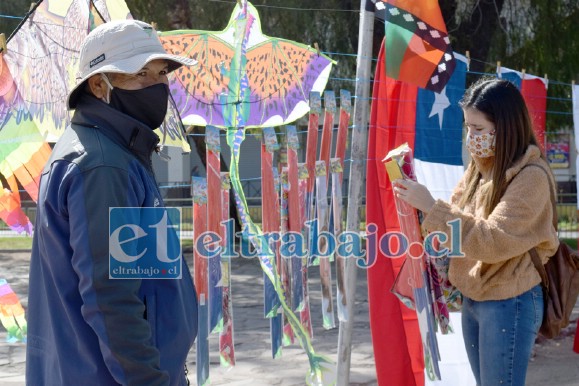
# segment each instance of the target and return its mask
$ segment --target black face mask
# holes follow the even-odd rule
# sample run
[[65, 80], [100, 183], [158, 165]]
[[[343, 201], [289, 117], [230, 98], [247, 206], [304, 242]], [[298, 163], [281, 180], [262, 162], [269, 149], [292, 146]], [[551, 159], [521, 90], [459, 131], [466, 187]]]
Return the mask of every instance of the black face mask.
[[151, 128], [152, 130], [160, 127], [164, 120], [167, 112], [169, 93], [169, 88], [165, 83], [161, 83], [137, 90], [128, 90], [120, 89], [116, 87], [112, 89], [110, 96], [110, 101], [109, 105], [113, 108], [141, 122]]

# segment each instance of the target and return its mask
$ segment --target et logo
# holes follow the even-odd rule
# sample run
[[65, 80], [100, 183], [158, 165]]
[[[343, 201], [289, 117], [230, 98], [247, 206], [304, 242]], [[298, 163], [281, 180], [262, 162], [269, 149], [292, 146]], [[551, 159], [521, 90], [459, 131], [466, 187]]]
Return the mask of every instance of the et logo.
[[182, 260], [181, 244], [179, 239], [181, 212], [181, 208], [156, 208], [150, 207], [122, 208], [117, 207], [109, 209], [109, 279], [180, 279], [182, 272], [181, 268]]

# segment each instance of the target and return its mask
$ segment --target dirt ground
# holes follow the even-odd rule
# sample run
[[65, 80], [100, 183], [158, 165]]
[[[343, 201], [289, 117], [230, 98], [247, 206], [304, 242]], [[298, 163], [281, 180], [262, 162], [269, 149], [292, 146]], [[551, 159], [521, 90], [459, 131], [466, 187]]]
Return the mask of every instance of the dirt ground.
[[[210, 337], [211, 355], [210, 377], [212, 385], [303, 385], [308, 366], [306, 356], [298, 345], [284, 347], [281, 359], [271, 360], [269, 341], [269, 322], [261, 317], [263, 278], [257, 261], [239, 259], [232, 263], [232, 288], [234, 300], [235, 344], [238, 363], [235, 368], [228, 370], [220, 369], [216, 337]], [[527, 386], [557, 385], [562, 386], [579, 386], [579, 354], [572, 352], [573, 338], [579, 312], [579, 302], [573, 316], [574, 321], [559, 338], [552, 340], [538, 340], [530, 363], [527, 380]], [[356, 311], [353, 336], [351, 373], [351, 385], [376, 385], [376, 379], [368, 316], [368, 306], [366, 290], [366, 275], [359, 271], [356, 298]], [[11, 386], [24, 385], [25, 344], [6, 344], [6, 333], [0, 325], [0, 385]], [[0, 279], [5, 277], [26, 308], [27, 302], [29, 252], [0, 252]], [[325, 330], [315, 322], [313, 344], [316, 350], [335, 362], [337, 358], [338, 329]], [[316, 315], [320, 315], [319, 281], [314, 272], [310, 279], [312, 314], [316, 322]], [[189, 369], [195, 369], [195, 355], [193, 349], [188, 359]], [[193, 370], [190, 379], [195, 385], [195, 375]]]

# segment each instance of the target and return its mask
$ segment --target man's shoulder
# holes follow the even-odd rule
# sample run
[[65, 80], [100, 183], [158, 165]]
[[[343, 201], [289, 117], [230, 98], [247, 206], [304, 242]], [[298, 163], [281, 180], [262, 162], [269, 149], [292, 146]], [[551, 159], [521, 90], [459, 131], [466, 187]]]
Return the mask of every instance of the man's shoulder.
[[67, 128], [55, 146], [52, 153], [50, 161], [46, 164], [48, 168], [54, 161], [65, 161], [76, 164], [81, 170], [86, 170], [100, 166], [108, 166], [126, 169], [131, 159], [135, 158], [125, 149], [124, 149], [101, 132], [95, 127], [77, 125], [73, 124]]

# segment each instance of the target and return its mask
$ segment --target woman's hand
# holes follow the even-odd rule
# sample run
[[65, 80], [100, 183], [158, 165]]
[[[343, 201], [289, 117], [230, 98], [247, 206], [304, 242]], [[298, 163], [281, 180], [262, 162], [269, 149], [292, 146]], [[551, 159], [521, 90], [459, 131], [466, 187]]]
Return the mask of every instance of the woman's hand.
[[404, 180], [401, 179], [394, 181], [394, 194], [401, 199], [422, 212], [427, 213], [430, 211], [435, 202], [435, 201], [427, 188], [423, 185], [417, 182], [410, 180]]

